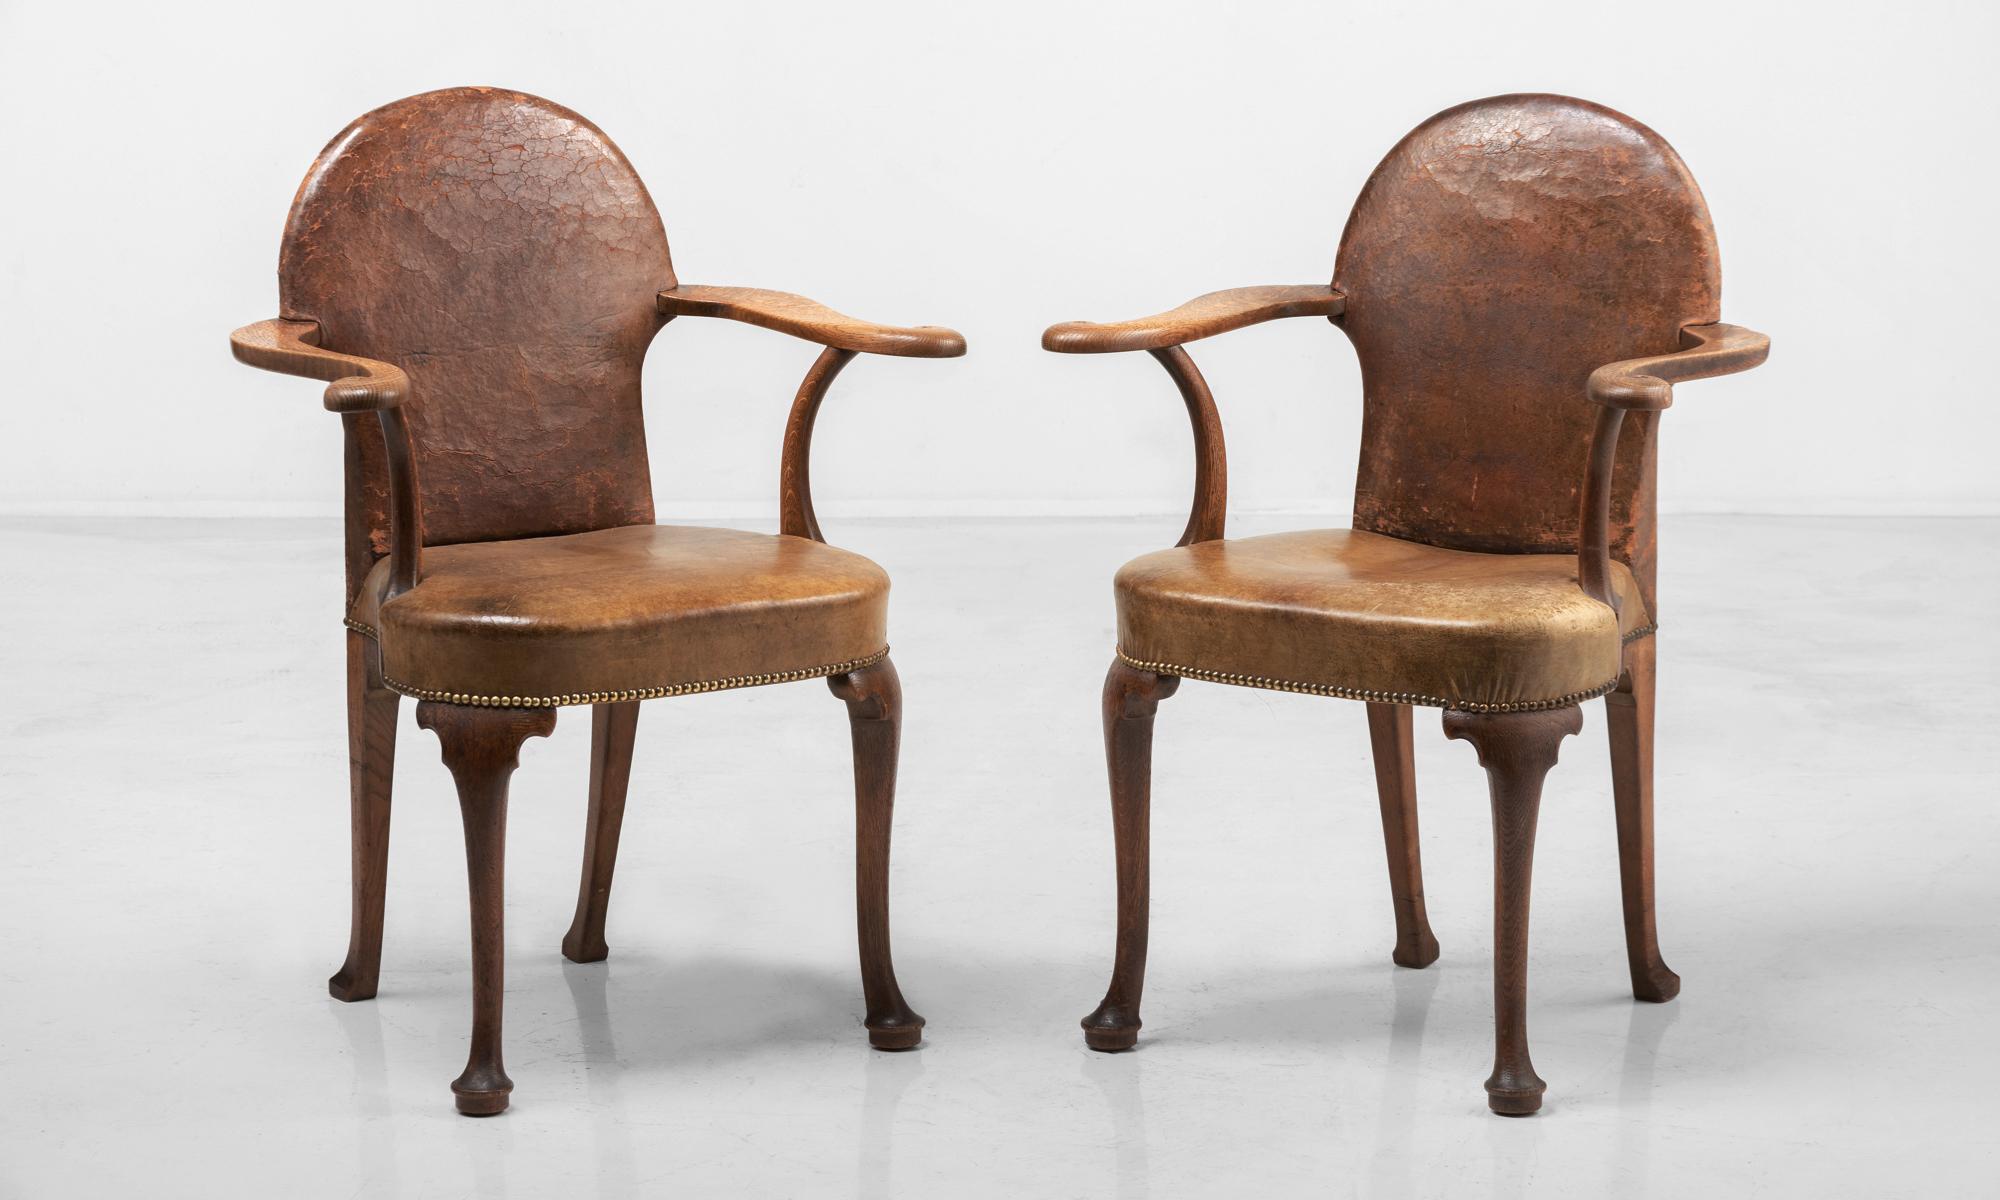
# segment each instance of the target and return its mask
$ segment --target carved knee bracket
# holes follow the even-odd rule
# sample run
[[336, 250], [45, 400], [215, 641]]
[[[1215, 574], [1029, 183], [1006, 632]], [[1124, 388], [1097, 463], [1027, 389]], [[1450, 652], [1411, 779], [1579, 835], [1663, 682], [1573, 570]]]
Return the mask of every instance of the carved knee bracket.
[[1442, 720], [1447, 737], [1471, 741], [1488, 776], [1494, 827], [1495, 955], [1494, 981], [1496, 1049], [1495, 1068], [1485, 1085], [1491, 1110], [1502, 1115], [1529, 1115], [1539, 1110], [1546, 1084], [1534, 1071], [1529, 1052], [1526, 1021], [1527, 956], [1533, 849], [1541, 792], [1546, 773], [1555, 765], [1561, 740], [1581, 730], [1581, 710], [1575, 707], [1530, 713], [1482, 714], [1446, 711]]

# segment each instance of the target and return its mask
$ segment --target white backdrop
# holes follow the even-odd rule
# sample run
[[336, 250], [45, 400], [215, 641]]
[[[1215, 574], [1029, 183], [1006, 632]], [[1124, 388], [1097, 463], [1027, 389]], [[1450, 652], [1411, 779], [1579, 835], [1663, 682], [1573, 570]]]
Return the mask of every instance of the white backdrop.
[[[337, 428], [310, 384], [254, 373], [228, 359], [227, 331], [274, 313], [276, 240], [295, 186], [319, 147], [356, 114], [405, 94], [468, 82], [516, 87], [566, 103], [599, 123], [634, 160], [664, 214], [682, 281], [793, 289], [870, 320], [957, 326], [972, 352], [955, 362], [865, 359], [844, 375], [823, 417], [814, 473], [822, 514], [1168, 512], [1185, 506], [1190, 468], [1184, 416], [1166, 378], [1147, 357], [1057, 358], [1036, 347], [1047, 322], [1141, 316], [1219, 286], [1326, 280], [1346, 208], [1377, 159], [1415, 122], [1457, 101], [1506, 91], [1555, 90], [1601, 101], [1653, 125], [1678, 147], [1704, 185], [1723, 240], [1726, 318], [1771, 332], [1777, 349], [1763, 372], [1689, 387], [1667, 424], [1662, 494], [1669, 509], [1801, 512], [2000, 512], [1994, 374], [1976, 369], [1992, 319], [1995, 92], [1986, 60], [1999, 40], [1994, 7], [1940, 4], [1783, 6], [1334, 4], [610, 4], [98, 6], [0, 2], [0, 87], [12, 143], [0, 161], [0, 319], [9, 367], [0, 512], [333, 514], [338, 503]], [[663, 331], [647, 367], [650, 433], [662, 518], [772, 514], [781, 422], [812, 348], [761, 330], [690, 318]], [[1358, 429], [1357, 373], [1344, 338], [1321, 322], [1293, 321], [1239, 333], [1198, 347], [1228, 424], [1235, 510], [1346, 512]]]

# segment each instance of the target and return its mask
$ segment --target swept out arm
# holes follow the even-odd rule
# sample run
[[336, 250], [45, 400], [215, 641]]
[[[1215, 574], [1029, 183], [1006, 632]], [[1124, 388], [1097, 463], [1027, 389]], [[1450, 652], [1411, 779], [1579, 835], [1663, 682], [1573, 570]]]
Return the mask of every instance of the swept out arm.
[[1596, 369], [1585, 386], [1590, 399], [1600, 406], [1592, 439], [1583, 497], [1579, 542], [1579, 581], [1583, 591], [1616, 609], [1618, 603], [1610, 581], [1609, 529], [1611, 488], [1619, 436], [1626, 411], [1659, 411], [1671, 406], [1674, 383], [1736, 373], [1754, 368], [1767, 360], [1770, 346], [1769, 337], [1741, 326], [1717, 324], [1684, 327], [1681, 331], [1682, 350], [1672, 354], [1621, 361]]
[[1344, 312], [1345, 296], [1326, 284], [1243, 287], [1208, 293], [1167, 312], [1137, 320], [1108, 324], [1068, 322], [1049, 327], [1041, 338], [1044, 349], [1062, 353], [1100, 353], [1146, 350], [1169, 372], [1185, 402], [1193, 429], [1196, 471], [1190, 517], [1178, 544], [1185, 545], [1222, 538], [1226, 519], [1227, 469], [1221, 422], [1208, 386], [1183, 344], [1278, 318], [1313, 316], [1335, 319]]
[[1241, 287], [1208, 293], [1169, 311], [1149, 317], [1109, 324], [1075, 321], [1053, 325], [1043, 334], [1042, 345], [1045, 350], [1063, 353], [1098, 353], [1165, 349], [1274, 319], [1305, 316], [1338, 317], [1344, 310], [1345, 297], [1325, 284]]
[[399, 407], [407, 397], [409, 386], [406, 374], [394, 365], [325, 350], [317, 345], [321, 333], [317, 322], [276, 319], [259, 322], [236, 331], [230, 336], [233, 357], [247, 365], [280, 373], [317, 379], [330, 383], [323, 396], [326, 409], [341, 413], [385, 410]]
[[880, 325], [846, 316], [807, 298], [783, 292], [749, 288], [680, 285], [657, 294], [658, 311], [668, 316], [697, 316], [730, 319], [785, 333], [825, 347], [802, 382], [787, 421], [780, 466], [780, 533], [824, 541], [813, 507], [810, 486], [810, 445], [817, 412], [836, 376], [858, 352], [907, 357], [948, 358], [965, 354], [965, 339], [954, 330], [938, 326], [904, 327]]
[[277, 319], [260, 322], [235, 331], [230, 338], [233, 356], [249, 366], [328, 382], [323, 401], [327, 410], [347, 415], [374, 412], [383, 432], [389, 478], [391, 531], [391, 597], [413, 588], [420, 576], [422, 521], [411, 443], [401, 409], [409, 394], [409, 380], [402, 370], [390, 364], [329, 351], [317, 345], [321, 333], [316, 322]]
[[807, 298], [783, 292], [751, 288], [684, 285], [658, 293], [658, 311], [669, 316], [698, 316], [730, 319], [778, 331], [837, 350], [909, 357], [956, 357], [965, 354], [965, 340], [955, 331], [938, 326], [902, 327], [882, 325], [849, 317]]

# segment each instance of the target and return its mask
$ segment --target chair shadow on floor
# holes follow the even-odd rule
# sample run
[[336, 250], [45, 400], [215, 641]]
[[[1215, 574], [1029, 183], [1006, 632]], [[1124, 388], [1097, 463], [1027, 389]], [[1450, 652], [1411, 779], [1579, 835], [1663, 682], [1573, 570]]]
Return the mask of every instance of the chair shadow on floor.
[[[577, 1018], [573, 1038], [552, 1026], [522, 1036], [539, 1052], [560, 1058], [579, 1054], [592, 1071], [665, 1072], [695, 1061], [710, 1062], [785, 1047], [802, 1049], [832, 1045], [850, 1033], [861, 1040], [861, 994], [849, 971], [715, 955], [672, 961], [640, 951], [622, 951], [603, 964], [561, 963], [562, 977]], [[1443, 970], [1305, 968], [1243, 971], [1207, 977], [1198, 991], [1163, 998], [1179, 1015], [1149, 1028], [1139, 1047], [1250, 1041], [1299, 1045], [1377, 1041], [1382, 1035], [1385, 1004], [1393, 1006], [1388, 1034], [1395, 1058], [1415, 1060]], [[1100, 979], [1095, 967], [990, 959], [973, 964], [911, 956], [926, 963], [911, 990], [935, 1011], [939, 1038], [960, 1030], [982, 1037], [1023, 1034], [1045, 1028], [1051, 1038], [1067, 1035]], [[1204, 994], [1228, 998], [1204, 1004]]]
[[[924, 1071], [923, 1054], [868, 1050], [862, 1031], [860, 993], [848, 972], [811, 970], [743, 959], [710, 957], [679, 965], [669, 973], [638, 955], [623, 955], [642, 964], [619, 973], [610, 963], [561, 963], [563, 979], [576, 1012], [576, 1047], [584, 1065], [588, 1100], [602, 1112], [616, 1112], [627, 1073], [668, 1069], [696, 1058], [713, 1059], [784, 1046], [803, 1048], [851, 1035], [864, 1072], [856, 1149], [856, 1195], [866, 1197], [893, 1195], [894, 1125], [905, 1094]], [[618, 1195], [640, 1173], [629, 1127], [620, 1121], [594, 1121], [591, 1159], [600, 1195]], [[612, 1016], [614, 976], [619, 975], [617, 1006], [651, 1014], [653, 1019], [630, 1022], [621, 1030]]]
[[639, 951], [617, 951], [612, 959], [593, 964], [560, 963], [561, 975], [577, 1017], [574, 1040], [550, 1029], [535, 1037], [537, 1049], [559, 1056], [578, 1054], [592, 1070], [606, 1065], [623, 1072], [670, 1071], [691, 1061], [712, 1061], [777, 1048], [821, 1045], [850, 1034], [861, 1048], [866, 1048], [861, 989], [851, 970], [816, 969], [722, 955], [671, 961]]
[[1147, 1028], [1141, 1044], [1208, 1043], [1242, 1041], [1297, 1045], [1322, 1045], [1353, 1040], [1373, 1041], [1381, 1036], [1384, 1000], [1393, 1004], [1391, 1043], [1420, 1042], [1435, 992], [1446, 971], [1440, 967], [1417, 971], [1389, 967], [1352, 969], [1331, 965], [1312, 965], [1219, 977], [1207, 981], [1202, 991], [1230, 997], [1218, 1003], [1193, 1003], [1199, 996], [1168, 1000], [1182, 1011], [1170, 1024], [1164, 1014]]

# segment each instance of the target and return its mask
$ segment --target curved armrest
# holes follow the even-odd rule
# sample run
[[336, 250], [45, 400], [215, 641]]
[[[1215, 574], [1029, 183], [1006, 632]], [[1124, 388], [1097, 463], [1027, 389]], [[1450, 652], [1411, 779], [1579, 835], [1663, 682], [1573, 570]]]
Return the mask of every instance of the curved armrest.
[[409, 382], [404, 372], [393, 365], [325, 350], [317, 345], [321, 332], [316, 322], [274, 319], [247, 326], [231, 333], [231, 350], [236, 360], [257, 368], [330, 382], [323, 396], [326, 409], [342, 413], [385, 410], [399, 407], [408, 396]]
[[1681, 329], [1682, 350], [1672, 354], [1616, 362], [1596, 369], [1588, 379], [1587, 394], [1594, 403], [1623, 410], [1656, 411], [1670, 407], [1674, 383], [1731, 374], [1751, 369], [1767, 360], [1770, 346], [1769, 337], [1743, 327], [1718, 323]]
[[1657, 412], [1671, 406], [1673, 384], [1750, 370], [1767, 360], [1770, 344], [1767, 336], [1737, 325], [1717, 324], [1683, 327], [1679, 334], [1684, 349], [1672, 354], [1616, 362], [1599, 368], [1590, 375], [1586, 387], [1588, 398], [1600, 406], [1592, 438], [1582, 503], [1578, 546], [1580, 587], [1586, 593], [1617, 610], [1618, 601], [1610, 581], [1610, 503], [1617, 446], [1625, 414], [1630, 411]]
[[1103, 324], [1077, 321], [1052, 325], [1042, 336], [1044, 350], [1065, 353], [1098, 353], [1165, 349], [1274, 319], [1304, 316], [1338, 317], [1344, 310], [1345, 296], [1328, 285], [1276, 285], [1238, 288], [1207, 293], [1165, 313], [1126, 322]]
[[658, 293], [658, 311], [669, 316], [704, 316], [735, 320], [785, 333], [838, 350], [910, 357], [956, 357], [965, 354], [965, 340], [958, 332], [939, 326], [905, 328], [877, 324], [846, 316], [807, 298], [783, 292], [750, 288], [683, 285]]
[[320, 349], [320, 328], [317, 322], [273, 319], [235, 330], [230, 339], [233, 357], [250, 366], [329, 382], [324, 394], [324, 407], [345, 417], [373, 411], [383, 434], [388, 475], [391, 534], [389, 598], [409, 590], [420, 579], [422, 516], [412, 444], [401, 408], [411, 389], [406, 373], [391, 364]]

